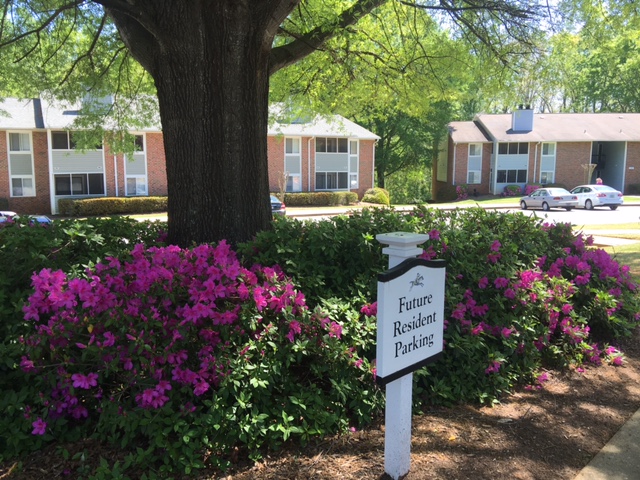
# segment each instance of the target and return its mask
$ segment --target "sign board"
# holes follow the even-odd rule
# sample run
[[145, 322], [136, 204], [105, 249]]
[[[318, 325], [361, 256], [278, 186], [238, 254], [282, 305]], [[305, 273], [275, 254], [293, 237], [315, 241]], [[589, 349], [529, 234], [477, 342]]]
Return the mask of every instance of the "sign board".
[[446, 262], [442, 260], [427, 260], [416, 258], [410, 258], [378, 276], [377, 354], [376, 377], [379, 384], [384, 385], [412, 372], [435, 360], [443, 350], [445, 275]]

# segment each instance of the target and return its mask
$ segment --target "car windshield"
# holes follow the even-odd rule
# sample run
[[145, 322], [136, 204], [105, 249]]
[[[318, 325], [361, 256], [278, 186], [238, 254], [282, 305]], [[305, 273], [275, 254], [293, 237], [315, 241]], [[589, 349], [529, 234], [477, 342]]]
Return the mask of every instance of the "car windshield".
[[617, 191], [611, 187], [602, 185], [597, 185], [593, 187], [595, 190], [602, 191], [608, 191], [610, 192]]

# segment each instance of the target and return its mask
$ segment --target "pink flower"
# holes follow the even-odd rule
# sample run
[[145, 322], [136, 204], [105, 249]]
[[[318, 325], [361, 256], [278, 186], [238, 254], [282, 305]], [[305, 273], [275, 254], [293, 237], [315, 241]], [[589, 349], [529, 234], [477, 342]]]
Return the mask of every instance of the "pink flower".
[[209, 390], [210, 386], [207, 382], [203, 381], [199, 381], [196, 385], [194, 389], [194, 393], [196, 396], [200, 396], [204, 394], [205, 392]]
[[489, 282], [487, 277], [485, 276], [480, 279], [478, 283], [478, 287], [481, 289], [483, 289], [487, 287]]
[[47, 423], [45, 422], [40, 418], [37, 419], [37, 420], [32, 423], [33, 429], [32, 434], [35, 435], [44, 435], [46, 432]]
[[94, 373], [89, 373], [88, 375], [78, 374], [73, 374], [71, 378], [72, 378], [73, 382], [73, 387], [76, 388], [88, 389], [92, 387], [97, 386], [98, 375]]
[[377, 314], [377, 302], [375, 302], [371, 304], [365, 305], [361, 308], [360, 312], [367, 316], [376, 316]]
[[537, 376], [536, 381], [540, 384], [541, 384], [549, 380], [549, 377], [547, 373], [545, 372], [544, 372]]
[[495, 240], [492, 244], [490, 248], [492, 252], [497, 252], [500, 250], [501, 244], [498, 240]]
[[501, 362], [496, 360], [495, 360], [490, 363], [490, 365], [485, 370], [485, 374], [489, 375], [489, 374], [498, 372], [499, 371], [501, 366]]
[[335, 322], [331, 322], [329, 329], [329, 336], [331, 337], [340, 338], [342, 333], [342, 326], [339, 324]]
[[300, 324], [296, 320], [292, 320], [289, 324], [289, 331], [287, 337], [289, 341], [293, 343], [295, 339], [295, 335], [301, 333], [301, 328]]
[[499, 277], [494, 280], [494, 284], [496, 288], [504, 288], [509, 285], [509, 281], [507, 278], [501, 277]]
[[501, 257], [501, 254], [497, 253], [491, 253], [493, 254], [488, 254], [487, 257], [488, 262], [493, 263], [491, 264], [496, 264]]

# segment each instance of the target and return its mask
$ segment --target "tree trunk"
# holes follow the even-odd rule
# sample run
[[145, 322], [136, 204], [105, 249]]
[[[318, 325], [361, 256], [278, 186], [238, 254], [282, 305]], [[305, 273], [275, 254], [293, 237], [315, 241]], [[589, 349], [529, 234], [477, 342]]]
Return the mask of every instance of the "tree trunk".
[[122, 36], [132, 53], [154, 78], [158, 96], [165, 148], [168, 186], [168, 206], [169, 242], [182, 246], [225, 239], [234, 244], [251, 239], [258, 231], [269, 228], [271, 217], [269, 197], [267, 147], [268, 97], [268, 65], [271, 39], [266, 38], [265, 23], [257, 21], [261, 13], [251, 11], [251, 1], [227, 0], [191, 2], [154, 0], [155, 4], [147, 20], [152, 26], [130, 21], [130, 17], [117, 12], [111, 12]]

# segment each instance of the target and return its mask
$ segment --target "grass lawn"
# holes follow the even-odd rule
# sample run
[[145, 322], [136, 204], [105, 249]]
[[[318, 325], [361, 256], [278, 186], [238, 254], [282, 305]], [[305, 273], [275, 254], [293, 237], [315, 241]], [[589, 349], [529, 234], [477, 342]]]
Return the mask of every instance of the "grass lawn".
[[640, 242], [638, 243], [629, 245], [613, 247], [605, 247], [604, 250], [611, 254], [620, 265], [628, 265], [630, 268], [630, 272], [636, 282], [640, 284]]

